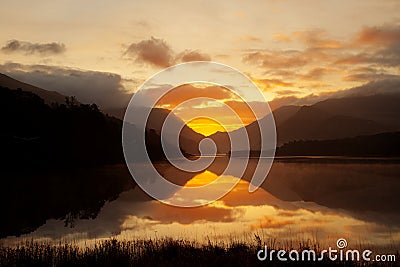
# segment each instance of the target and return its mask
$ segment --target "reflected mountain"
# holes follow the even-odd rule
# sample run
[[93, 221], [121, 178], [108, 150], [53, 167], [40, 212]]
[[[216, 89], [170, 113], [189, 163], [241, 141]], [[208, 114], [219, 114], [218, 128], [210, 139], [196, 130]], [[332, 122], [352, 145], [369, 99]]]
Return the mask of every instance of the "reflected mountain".
[[[363, 235], [368, 240], [377, 244], [388, 242], [387, 233], [398, 233], [400, 228], [397, 204], [400, 199], [397, 193], [400, 188], [400, 183], [397, 178], [400, 174], [399, 164], [376, 162], [372, 164], [344, 161], [337, 159], [329, 163], [310, 158], [306, 161], [290, 161], [278, 159], [274, 164], [266, 181], [259, 190], [253, 193], [248, 192], [249, 182], [232, 174], [226, 174], [216, 183], [222, 186], [237, 183], [232, 191], [214, 203], [196, 208], [183, 208], [168, 206], [152, 199], [137, 187], [121, 194], [115, 201], [106, 203], [95, 220], [77, 220], [74, 229], [66, 228], [59, 221], [51, 220], [27, 237], [66, 238], [71, 235], [75, 240], [89, 241], [93, 238], [116, 236], [123, 239], [128, 237], [171, 236], [179, 238], [194, 238], [201, 243], [204, 238], [214, 238], [212, 234], [216, 231], [218, 240], [231, 240], [237, 234], [241, 239], [254, 231], [263, 231], [282, 240], [292, 240], [298, 233], [302, 236], [318, 232], [321, 242], [330, 236], [345, 232], [353, 236]], [[177, 181], [185, 187], [200, 186], [216, 179], [227, 164], [227, 158], [218, 157], [206, 171], [186, 175], [184, 179]], [[177, 172], [175, 167], [165, 162], [158, 162], [153, 165], [170, 180], [183, 177], [181, 172]], [[165, 198], [186, 197], [179, 191], [175, 191]], [[256, 160], [250, 159], [250, 166], [256, 166]], [[220, 190], [217, 185], [213, 190]], [[264, 159], [257, 160], [262, 164]]]
[[[1, 74], [0, 79], [0, 112], [3, 116], [3, 125], [0, 132], [0, 143], [2, 147], [1, 201], [3, 216], [8, 219], [0, 223], [0, 237], [31, 232], [50, 218], [64, 219], [67, 226], [72, 224], [75, 218], [94, 218], [105, 202], [114, 199], [122, 192], [134, 186], [133, 181], [124, 163], [121, 141], [122, 129], [122, 121], [102, 113], [95, 104], [82, 104], [73, 97], [68, 97], [23, 83]], [[166, 110], [152, 110], [148, 127], [145, 132], [145, 141], [150, 160], [157, 161], [165, 158], [161, 145], [160, 130]], [[184, 125], [183, 131], [194, 138], [195, 140], [183, 136], [181, 140], [182, 147], [197, 148], [196, 142], [203, 137]], [[141, 133], [134, 125], [128, 125], [131, 136], [130, 141], [134, 143], [140, 141]], [[177, 119], [176, 124], [184, 123]], [[112, 175], [109, 169], [114, 170]]]
[[[53, 103], [51, 106], [46, 104], [43, 99], [30, 92], [0, 87], [0, 112], [3, 116], [0, 140], [2, 151], [1, 190], [0, 199], [2, 214], [8, 220], [2, 220], [0, 224], [1, 231], [0, 236], [15, 235], [32, 231], [50, 218], [64, 218], [67, 225], [75, 218], [94, 218], [106, 200], [115, 199], [119, 193], [133, 187], [133, 183], [125, 165], [121, 165], [113, 171], [106, 166], [123, 163], [122, 147], [120, 141], [122, 123], [117, 119], [103, 115], [98, 109], [96, 105], [86, 105], [80, 104], [73, 98], [67, 98], [64, 104]], [[111, 173], [115, 171], [115, 178]]]

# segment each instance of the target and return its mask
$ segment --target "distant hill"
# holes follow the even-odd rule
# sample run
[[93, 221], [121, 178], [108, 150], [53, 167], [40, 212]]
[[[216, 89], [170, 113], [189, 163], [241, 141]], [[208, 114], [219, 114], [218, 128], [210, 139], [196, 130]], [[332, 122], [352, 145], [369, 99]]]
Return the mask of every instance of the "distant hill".
[[29, 84], [21, 82], [1, 73], [0, 74], [0, 86], [4, 87], [5, 88], [14, 89], [14, 90], [19, 88], [23, 90], [24, 91], [31, 92], [39, 96], [40, 97], [44, 100], [46, 104], [56, 103], [60, 104], [65, 103], [65, 100], [66, 96], [54, 91], [49, 91]]
[[[173, 139], [174, 137], [173, 132], [177, 129], [182, 129], [180, 133], [179, 140], [180, 148], [187, 153], [194, 155], [200, 154], [198, 147], [201, 140], [205, 138], [205, 136], [201, 134], [196, 132], [186, 125], [185, 122], [166, 109], [158, 108], [152, 108], [147, 122], [146, 129], [155, 131], [159, 135], [161, 134], [161, 130], [163, 126], [164, 121], [166, 120], [167, 116], [171, 116], [172, 131], [166, 132], [166, 139], [168, 143], [173, 143]], [[104, 110], [108, 113], [122, 120], [124, 117], [126, 109], [121, 108], [121, 109]], [[142, 116], [142, 114], [149, 112], [150, 108], [142, 107], [135, 107], [135, 112], [136, 113], [132, 114], [134, 120], [136, 117], [134, 116]]]
[[[198, 147], [201, 140], [205, 138], [205, 136], [201, 134], [196, 132], [189, 127], [179, 118], [170, 112], [169, 110], [157, 108], [153, 108], [150, 114], [147, 124], [147, 129], [153, 129], [159, 134], [161, 134], [161, 130], [164, 122], [168, 115], [172, 116], [172, 127], [174, 131], [177, 129], [182, 129], [179, 136], [179, 144], [181, 149], [186, 152], [190, 154], [195, 155], [200, 153]], [[171, 132], [166, 132], [167, 140], [172, 140], [168, 143], [172, 143], [173, 136]]]
[[[284, 106], [274, 111], [273, 114], [275, 120], [277, 135], [277, 147], [289, 142], [299, 140], [316, 140], [339, 139], [364, 135], [369, 135], [400, 130], [400, 94], [392, 93], [390, 94], [364, 96], [355, 96], [330, 99], [308, 106]], [[259, 130], [256, 121], [244, 127], [250, 136], [250, 144], [251, 150], [260, 150], [260, 145]], [[209, 136], [218, 143], [219, 153], [228, 153], [230, 145], [228, 135], [226, 132], [219, 132]], [[266, 118], [262, 118], [259, 122], [265, 125]]]
[[297, 113], [301, 108], [301, 106], [298, 106], [290, 105], [288, 106], [284, 106], [277, 109], [273, 111], [273, 114], [276, 126], [278, 126]]
[[385, 94], [378, 94], [367, 96], [358, 96], [328, 99], [314, 104], [313, 107], [328, 113], [338, 115], [348, 116], [361, 119], [370, 120], [380, 124], [398, 129], [400, 129], [400, 93], [389, 93]]
[[340, 115], [334, 112], [330, 113], [313, 106], [303, 106], [291, 117], [282, 123], [277, 127], [278, 137], [278, 145], [295, 140], [316, 140], [333, 139], [380, 133], [395, 130], [395, 127], [383, 124], [374, 120], [355, 117], [347, 115]]
[[281, 123], [277, 125], [278, 139], [278, 145], [295, 140], [315, 140], [334, 139], [364, 135], [368, 135], [385, 132], [400, 130], [400, 94], [387, 94], [385, 95], [361, 96], [330, 99], [322, 101], [310, 106], [303, 106], [294, 114]]
[[400, 132], [391, 132], [389, 133], [384, 133], [373, 135], [360, 136], [349, 138], [330, 140], [292, 141], [283, 145], [284, 146], [279, 147], [276, 154], [279, 156], [349, 156], [372, 157], [400, 157]]

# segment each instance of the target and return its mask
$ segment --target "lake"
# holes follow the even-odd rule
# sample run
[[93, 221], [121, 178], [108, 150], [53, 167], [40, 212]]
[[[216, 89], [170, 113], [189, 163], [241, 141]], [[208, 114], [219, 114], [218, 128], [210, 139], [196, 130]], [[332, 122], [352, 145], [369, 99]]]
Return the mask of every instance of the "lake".
[[[341, 236], [354, 245], [367, 245], [386, 250], [398, 249], [400, 242], [400, 163], [396, 160], [329, 157], [293, 157], [275, 159], [270, 172], [262, 187], [252, 193], [248, 193], [249, 181], [248, 177], [237, 177], [233, 174], [225, 175], [212, 190], [238, 182], [234, 189], [219, 200], [205, 206], [193, 208], [183, 208], [166, 205], [150, 198], [137, 186], [133, 189], [121, 193], [117, 199], [105, 203], [95, 219], [83, 220], [76, 220], [73, 227], [65, 227], [63, 221], [51, 219], [33, 232], [19, 237], [8, 237], [0, 242], [10, 244], [29, 239], [53, 241], [72, 241], [78, 244], [87, 244], [100, 239], [113, 237], [118, 239], [153, 238], [169, 237], [196, 241], [200, 243], [215, 242], [254, 242], [255, 236], [289, 245], [294, 242], [309, 242], [322, 245], [333, 245]], [[227, 162], [227, 158], [219, 157], [207, 170], [184, 176], [170, 165], [165, 162], [155, 163], [156, 169], [166, 177], [185, 187], [198, 186], [216, 179]], [[250, 159], [249, 166], [266, 163], [268, 159]], [[166, 200], [177, 197], [186, 198], [178, 190], [166, 196]]]

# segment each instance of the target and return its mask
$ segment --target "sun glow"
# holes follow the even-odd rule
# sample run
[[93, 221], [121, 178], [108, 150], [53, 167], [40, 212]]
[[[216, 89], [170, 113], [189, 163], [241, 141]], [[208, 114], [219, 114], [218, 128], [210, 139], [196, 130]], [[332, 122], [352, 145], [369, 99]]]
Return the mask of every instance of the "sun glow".
[[209, 136], [219, 131], [221, 132], [225, 132], [226, 131], [225, 127], [216, 121], [212, 119], [208, 118], [202, 118], [204, 117], [200, 118], [196, 118], [188, 122], [187, 121], [187, 125], [195, 131], [205, 136]]

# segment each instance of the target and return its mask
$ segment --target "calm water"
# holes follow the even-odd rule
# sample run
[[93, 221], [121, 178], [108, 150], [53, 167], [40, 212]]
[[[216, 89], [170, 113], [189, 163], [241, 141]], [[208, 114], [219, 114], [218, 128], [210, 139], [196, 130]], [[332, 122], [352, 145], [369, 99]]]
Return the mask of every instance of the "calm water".
[[[95, 220], [77, 220], [73, 228], [65, 227], [62, 221], [50, 220], [31, 234], [20, 237], [10, 237], [2, 241], [9, 244], [26, 239], [64, 240], [87, 244], [95, 240], [112, 237], [124, 239], [141, 238], [160, 238], [164, 237], [183, 238], [200, 242], [217, 241], [236, 241], [253, 242], [255, 233], [265, 239], [276, 239], [280, 242], [306, 240], [317, 241], [321, 244], [333, 244], [338, 237], [343, 237], [353, 244], [368, 244], [399, 249], [400, 239], [400, 164], [387, 162], [336, 159], [332, 160], [322, 159], [298, 159], [276, 160], [263, 186], [253, 193], [248, 192], [248, 176], [241, 179], [233, 174], [224, 176], [219, 183], [221, 186], [239, 181], [232, 191], [214, 203], [198, 208], [179, 208], [166, 205], [151, 199], [137, 187], [120, 195], [118, 199], [106, 203]], [[157, 169], [166, 177], [186, 186], [198, 186], [215, 179], [226, 164], [226, 159], [220, 158], [209, 168], [203, 172], [184, 177], [171, 166], [163, 162], [157, 163]], [[165, 198], [184, 197], [177, 191]], [[260, 165], [268, 159], [260, 159]], [[252, 160], [251, 164], [255, 165], [258, 160]], [[217, 185], [213, 190], [219, 190]]]

